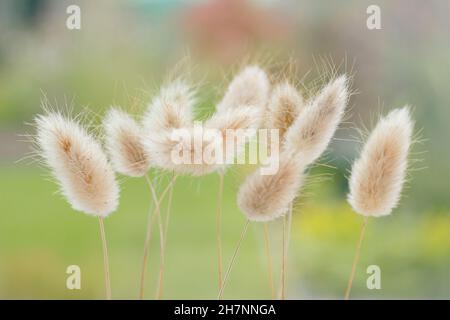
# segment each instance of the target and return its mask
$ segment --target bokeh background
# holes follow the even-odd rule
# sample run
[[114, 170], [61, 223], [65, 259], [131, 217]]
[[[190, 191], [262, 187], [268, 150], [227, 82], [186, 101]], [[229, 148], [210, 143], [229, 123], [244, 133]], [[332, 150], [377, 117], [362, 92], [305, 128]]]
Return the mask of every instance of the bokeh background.
[[[84, 113], [96, 123], [110, 104], [120, 105], [135, 114], [141, 113], [162, 83], [175, 74], [187, 75], [198, 88], [199, 118], [212, 111], [232, 74], [247, 62], [258, 62], [272, 74], [274, 81], [286, 75], [307, 95], [333, 71], [352, 73], [354, 94], [347, 123], [343, 125], [326, 156], [310, 172], [310, 179], [295, 208], [288, 268], [288, 298], [343, 298], [362, 218], [354, 213], [346, 202], [348, 170], [359, 149], [356, 128], [372, 127], [378, 115], [405, 104], [412, 104], [422, 142], [415, 145], [409, 182], [400, 206], [390, 217], [370, 220], [351, 297], [369, 299], [388, 298], [450, 298], [450, 151], [448, 139], [450, 135], [450, 71], [450, 3], [446, 1], [403, 0], [399, 1], [327, 1], [151, 0], [105, 1], [7, 0], [0, 3], [0, 299], [22, 298], [101, 299], [104, 295], [101, 247], [96, 219], [74, 212], [56, 191], [56, 185], [48, 179], [48, 173], [27, 157], [31, 147], [21, 135], [34, 132], [28, 124], [41, 109], [42, 100], [56, 107]], [[182, 177], [176, 182], [167, 246], [165, 298], [215, 298], [217, 294], [215, 220], [218, 176], [214, 174], [200, 178]], [[150, 197], [144, 180], [120, 177], [122, 190], [119, 210], [106, 220], [111, 262], [113, 298], [137, 298], [140, 266]], [[251, 224], [225, 294], [225, 298], [270, 298], [262, 225]], [[228, 263], [245, 219], [236, 206], [236, 191], [250, 168], [232, 167], [225, 178], [223, 233], [224, 264]], [[145, 298], [154, 298], [159, 253], [157, 233], [154, 232]], [[276, 284], [280, 280], [281, 224], [276, 222], [269, 226]], [[66, 267], [73, 264], [80, 265], [82, 272], [82, 289], [66, 290]], [[382, 273], [382, 290], [368, 290], [366, 268], [372, 264], [380, 266]], [[68, 31], [66, 9], [71, 3], [81, 6], [81, 30]], [[366, 9], [372, 3], [381, 7], [382, 30], [368, 30]], [[158, 188], [164, 189], [168, 177], [158, 172]]]

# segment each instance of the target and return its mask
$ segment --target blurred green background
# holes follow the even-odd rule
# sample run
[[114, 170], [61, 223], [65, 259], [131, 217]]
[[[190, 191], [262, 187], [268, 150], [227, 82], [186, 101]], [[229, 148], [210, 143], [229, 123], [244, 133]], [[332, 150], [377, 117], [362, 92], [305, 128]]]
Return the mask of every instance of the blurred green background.
[[[31, 147], [20, 134], [33, 133], [33, 128], [27, 125], [40, 110], [42, 99], [59, 108], [83, 111], [98, 120], [110, 104], [118, 104], [134, 113], [142, 112], [159, 86], [172, 74], [187, 72], [198, 87], [199, 117], [210, 113], [222, 93], [231, 74], [246, 62], [259, 62], [274, 75], [287, 74], [304, 91], [317, 86], [322, 74], [336, 69], [354, 74], [353, 88], [358, 92], [352, 98], [347, 124], [343, 125], [326, 156], [311, 171], [306, 189], [296, 204], [288, 266], [288, 298], [342, 298], [350, 270], [362, 218], [351, 211], [346, 201], [348, 170], [361, 145], [352, 138], [357, 134], [355, 127], [372, 126], [379, 114], [406, 104], [412, 105], [423, 142], [413, 147], [413, 169], [400, 206], [390, 217], [370, 220], [352, 293], [352, 298], [450, 298], [450, 174], [449, 170], [450, 102], [449, 95], [450, 37], [449, 2], [409, 0], [395, 1], [225, 1], [152, 0], [102, 1], [10, 0], [0, 4], [0, 299], [22, 298], [101, 299], [104, 293], [101, 247], [96, 219], [72, 211], [44, 170], [25, 158]], [[200, 178], [182, 177], [176, 183], [167, 248], [164, 298], [215, 298], [217, 294], [215, 216], [218, 176], [214, 174]], [[122, 189], [119, 210], [105, 221], [111, 261], [113, 298], [137, 298], [140, 267], [150, 196], [144, 180], [119, 177]], [[251, 224], [225, 294], [225, 298], [270, 298], [262, 224]], [[250, 168], [232, 167], [225, 177], [223, 235], [224, 265], [228, 264], [245, 219], [236, 206], [236, 191]], [[159, 259], [157, 233], [153, 234], [146, 298], [154, 298]], [[281, 243], [281, 222], [274, 222], [270, 227], [275, 279], [279, 283]], [[80, 265], [82, 273], [82, 289], [66, 290], [66, 267], [73, 264]], [[373, 264], [380, 266], [382, 273], [382, 290], [369, 290], [366, 286], [366, 267]], [[382, 30], [368, 30], [366, 9], [372, 3], [381, 7]], [[68, 30], [66, 9], [72, 3], [81, 7], [81, 30]], [[158, 173], [158, 190], [164, 189], [168, 178]]]

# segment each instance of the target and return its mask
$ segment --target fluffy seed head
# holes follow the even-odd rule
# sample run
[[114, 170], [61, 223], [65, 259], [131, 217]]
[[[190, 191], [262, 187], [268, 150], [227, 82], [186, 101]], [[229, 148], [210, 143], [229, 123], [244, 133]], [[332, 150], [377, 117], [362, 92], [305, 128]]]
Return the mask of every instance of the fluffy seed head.
[[61, 191], [73, 208], [91, 215], [104, 217], [116, 210], [118, 205], [119, 189], [114, 173], [99, 143], [82, 128], [77, 122], [65, 118], [57, 113], [51, 113], [47, 115], [41, 115], [36, 118], [37, 132], [36, 138], [40, 153], [60, 185]]
[[146, 128], [153, 131], [168, 130], [175, 128], [180, 128], [191, 125], [193, 112], [192, 110], [194, 103], [194, 93], [188, 85], [183, 81], [179, 79], [167, 86], [162, 88], [159, 95], [152, 102], [143, 118], [143, 123]]
[[171, 161], [171, 152], [176, 144], [171, 140], [171, 136], [173, 129], [188, 128], [192, 127], [192, 119], [194, 100], [194, 93], [186, 83], [181, 80], [177, 80], [166, 87], [162, 88], [160, 94], [153, 100], [143, 118], [144, 132], [143, 144], [147, 152], [151, 157], [152, 163], [161, 168], [172, 170]]
[[[217, 112], [203, 124], [199, 122], [195, 127], [188, 127], [182, 128], [187, 135], [188, 139], [179, 141], [171, 139], [171, 135], [169, 132], [158, 135], [164, 143], [159, 143], [160, 146], [158, 155], [159, 159], [166, 159], [160, 165], [169, 170], [173, 170], [181, 174], [190, 174], [196, 176], [205, 175], [226, 167], [225, 158], [227, 150], [227, 140], [232, 140], [235, 144], [230, 157], [233, 160], [245, 147], [245, 141], [238, 141], [233, 134], [228, 135], [227, 130], [242, 130], [259, 128], [261, 117], [261, 111], [253, 107], [244, 106], [235, 110], [226, 110], [221, 112]], [[212, 150], [216, 150], [216, 146], [222, 146], [222, 156], [220, 159], [218, 154], [216, 154], [206, 162], [203, 155], [208, 154]], [[174, 150], [182, 159], [189, 159], [189, 163], [175, 163], [173, 157]], [[150, 137], [143, 143], [149, 146], [154, 145], [154, 137]], [[196, 160], [196, 151], [200, 158]]]
[[286, 133], [285, 150], [289, 150], [292, 154], [301, 157], [307, 163], [312, 163], [324, 152], [333, 136], [343, 116], [347, 102], [348, 96], [347, 79], [344, 75], [331, 82], [323, 89], [319, 95], [310, 101], [291, 126]]
[[222, 100], [217, 106], [217, 110], [220, 112], [229, 109], [235, 109], [244, 106], [253, 106], [257, 108], [263, 109], [267, 103], [270, 87], [268, 78], [265, 72], [257, 66], [248, 66], [235, 77], [229, 85], [225, 95]]
[[[249, 129], [257, 129], [261, 126], [263, 110], [250, 106], [243, 106], [234, 110], [229, 109], [222, 111], [217, 111], [211, 118], [206, 121], [204, 126], [206, 130], [210, 129], [214, 129], [219, 132], [222, 145], [222, 149], [223, 159], [222, 159], [223, 164], [212, 166], [207, 166], [210, 168], [206, 172], [211, 172], [220, 168], [224, 169], [227, 164], [225, 162], [226, 154], [229, 153], [229, 159], [235, 159], [239, 154], [245, 150], [245, 145], [248, 141], [244, 140], [240, 141], [229, 131], [234, 131], [235, 133]], [[204, 148], [209, 148], [213, 143], [217, 143], [217, 141], [213, 140], [211, 141], [205, 141]], [[233, 145], [233, 149], [231, 150], [226, 147]]]
[[[144, 118], [145, 130], [145, 138], [143, 142], [148, 153], [152, 155], [152, 162], [162, 168], [195, 175], [201, 175], [209, 173], [223, 167], [223, 165], [201, 163], [185, 164], [174, 164], [172, 157], [172, 150], [182, 148], [182, 153], [191, 158], [194, 152], [193, 147], [190, 143], [180, 144], [176, 141], [172, 141], [171, 137], [174, 129], [184, 129], [193, 132], [192, 113], [192, 94], [186, 86], [178, 84], [172, 85], [170, 89], [163, 89], [161, 95], [152, 104]], [[227, 129], [256, 129], [261, 125], [262, 115], [267, 99], [269, 85], [266, 73], [257, 67], [248, 67], [232, 81], [224, 98], [217, 108], [216, 113], [206, 122], [204, 127], [217, 129], [224, 134]], [[202, 137], [195, 137], [203, 140], [202, 147], [205, 148], [211, 145], [211, 141]], [[183, 100], [185, 104], [167, 103], [167, 101]], [[179, 121], [167, 121], [171, 118], [181, 119]], [[178, 115], [182, 113], [183, 117], [172, 117], [173, 114]], [[175, 94], [185, 98], [174, 99]], [[174, 113], [170, 110], [179, 110]], [[172, 108], [175, 104], [178, 108]], [[178, 90], [177, 94], [173, 93]]]
[[205, 123], [205, 127], [209, 128], [213, 128], [219, 130], [223, 132], [228, 129], [232, 130], [245, 129], [255, 129], [259, 128], [261, 123], [263, 110], [253, 107], [246, 106], [242, 106], [234, 110], [219, 111], [213, 114]]
[[266, 128], [279, 129], [279, 134], [280, 140], [281, 142], [288, 128], [289, 128], [305, 106], [302, 96], [299, 93], [292, 85], [287, 82], [274, 86], [268, 102], [265, 123]]
[[280, 161], [279, 170], [273, 175], [261, 175], [261, 167], [248, 176], [240, 188], [238, 195], [238, 205], [250, 221], [268, 221], [273, 220], [281, 216], [287, 212], [289, 206], [296, 197], [299, 191], [301, 185], [304, 166], [300, 162], [293, 158], [281, 156]]
[[150, 161], [142, 143], [143, 132], [141, 127], [131, 116], [124, 112], [115, 108], [111, 108], [107, 114], [103, 122], [103, 126], [105, 131], [105, 135], [106, 149], [113, 166], [117, 172], [133, 177], [140, 177], [146, 174], [150, 165]]
[[356, 160], [352, 168], [349, 184], [350, 192], [348, 196], [348, 201], [356, 212], [366, 216], [372, 216], [376, 217], [390, 214], [392, 209], [396, 207], [399, 201], [406, 174], [408, 153], [411, 144], [411, 140], [413, 129], [413, 125], [408, 106], [400, 109], [396, 109], [390, 112], [386, 117], [381, 119], [369, 137], [363, 149], [359, 159]]

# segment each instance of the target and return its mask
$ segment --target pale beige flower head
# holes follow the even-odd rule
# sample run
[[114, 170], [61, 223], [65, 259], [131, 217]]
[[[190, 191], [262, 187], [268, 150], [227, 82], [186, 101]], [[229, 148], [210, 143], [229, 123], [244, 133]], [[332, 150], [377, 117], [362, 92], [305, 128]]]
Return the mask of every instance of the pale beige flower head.
[[[201, 160], [190, 163], [175, 163], [173, 158], [174, 152], [177, 156], [181, 154], [187, 159], [198, 159], [194, 155], [202, 154], [204, 150], [198, 150], [199, 146], [188, 141], [184, 142], [174, 141], [174, 136], [178, 135], [177, 129], [192, 133], [192, 138], [196, 140], [203, 140], [200, 148], [207, 149], [218, 142], [208, 137], [199, 136], [194, 127], [192, 119], [193, 93], [187, 86], [176, 83], [162, 90], [160, 96], [154, 100], [144, 118], [143, 122], [146, 130], [144, 142], [147, 151], [151, 156], [153, 163], [162, 168], [185, 174], [202, 175], [224, 168], [223, 158], [217, 163], [206, 163]], [[249, 129], [256, 129], [260, 127], [263, 117], [264, 108], [267, 102], [267, 97], [269, 86], [267, 75], [257, 67], [247, 67], [233, 80], [213, 116], [201, 125], [206, 129], [217, 129], [224, 139], [226, 130]], [[237, 150], [243, 149], [238, 146]], [[225, 140], [223, 146], [227, 145]]]
[[278, 129], [280, 141], [283, 141], [285, 134], [288, 129], [299, 115], [305, 106], [303, 98], [296, 88], [287, 82], [275, 86], [272, 91], [267, 106], [267, 111], [265, 117], [265, 127], [272, 129]]
[[262, 110], [266, 105], [269, 96], [270, 84], [266, 73], [260, 68], [256, 66], [247, 66], [235, 77], [229, 85], [223, 98], [217, 106], [217, 111], [221, 112], [228, 109], [235, 109], [244, 106], [252, 106]]
[[194, 100], [194, 92], [183, 80], [177, 80], [162, 88], [159, 95], [153, 99], [146, 112], [142, 120], [145, 132], [144, 133], [143, 143], [146, 150], [151, 157], [152, 163], [161, 168], [169, 170], [174, 170], [175, 168], [171, 158], [172, 149], [178, 144], [172, 140], [172, 134], [174, 129], [187, 128], [191, 128], [192, 124]]
[[180, 79], [178, 79], [166, 86], [161, 88], [160, 94], [152, 100], [143, 118], [143, 125], [150, 130], [154, 131], [165, 130], [170, 130], [174, 128], [180, 128], [190, 126], [192, 122], [194, 99], [195, 93], [187, 83]]
[[106, 149], [113, 166], [116, 171], [122, 174], [133, 177], [140, 177], [146, 174], [150, 165], [150, 160], [142, 143], [143, 135], [143, 131], [141, 125], [134, 120], [130, 115], [125, 112], [115, 108], [111, 108], [104, 119], [103, 124], [105, 135], [105, 139]]
[[301, 157], [304, 162], [309, 164], [314, 162], [326, 149], [343, 117], [348, 98], [347, 77], [344, 75], [326, 85], [318, 95], [318, 96], [311, 100], [299, 115], [290, 128], [287, 130], [285, 138], [285, 150], [289, 151], [292, 155]]
[[[218, 111], [209, 119], [205, 123], [205, 129], [215, 129], [219, 132], [223, 151], [223, 166], [218, 166], [224, 169], [227, 164], [224, 156], [228, 153], [229, 160], [234, 159], [245, 150], [245, 146], [248, 142], [256, 133], [256, 129], [260, 128], [261, 123], [264, 110], [250, 106], [242, 106], [234, 110], [228, 109], [224, 111]], [[247, 131], [254, 129], [253, 133], [244, 139], [238, 139], [236, 138], [238, 134], [244, 135]]]
[[263, 175], [260, 167], [247, 177], [239, 189], [237, 202], [239, 207], [249, 220], [254, 221], [270, 221], [284, 215], [288, 210], [290, 205], [297, 196], [301, 186], [303, 171], [305, 167], [298, 159], [282, 156], [280, 158], [279, 170], [274, 175]]
[[74, 209], [96, 216], [104, 217], [115, 211], [118, 205], [119, 189], [114, 172], [107, 159], [100, 145], [78, 122], [64, 117], [58, 113], [50, 113], [46, 115], [40, 115], [36, 117], [37, 134], [36, 139], [40, 154], [58, 182], [62, 193]]
[[408, 106], [400, 109], [396, 109], [392, 111], [385, 117], [379, 120], [377, 125], [370, 135], [364, 147], [360, 156], [353, 164], [349, 184], [350, 192], [348, 197], [348, 201], [356, 212], [366, 216], [372, 216], [376, 217], [390, 214], [391, 212], [398, 204], [405, 179], [408, 165], [407, 159], [412, 139], [413, 129], [413, 124]]

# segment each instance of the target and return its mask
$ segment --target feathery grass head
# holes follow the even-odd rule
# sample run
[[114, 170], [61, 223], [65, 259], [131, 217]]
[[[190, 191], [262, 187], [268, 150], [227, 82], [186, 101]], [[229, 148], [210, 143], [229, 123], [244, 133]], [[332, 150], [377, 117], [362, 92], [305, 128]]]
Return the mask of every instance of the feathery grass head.
[[210, 128], [216, 129], [224, 133], [227, 130], [252, 129], [259, 129], [262, 119], [263, 110], [255, 108], [251, 106], [245, 106], [245, 105], [233, 110], [229, 109], [224, 111], [219, 111], [213, 114], [209, 119], [205, 121], [205, 127]]
[[169, 85], [161, 89], [160, 93], [153, 101], [150, 105], [142, 120], [145, 132], [144, 133], [143, 143], [146, 150], [151, 157], [152, 163], [161, 168], [172, 170], [174, 169], [171, 157], [171, 152], [177, 143], [171, 140], [171, 136], [174, 129], [187, 128], [192, 127], [192, 123], [194, 99], [194, 93], [188, 85], [183, 80], [176, 80]]
[[212, 115], [212, 117], [205, 122], [204, 126], [206, 130], [210, 129], [214, 129], [218, 131], [219, 135], [216, 139], [207, 141], [204, 139], [203, 149], [209, 148], [213, 145], [218, 143], [217, 139], [221, 139], [222, 151], [222, 158], [215, 157], [219, 164], [211, 165], [204, 164], [205, 168], [204, 171], [208, 173], [219, 169], [224, 170], [229, 163], [225, 163], [227, 159], [231, 160], [236, 158], [240, 153], [244, 151], [249, 138], [245, 139], [237, 139], [235, 134], [229, 134], [233, 131], [238, 134], [239, 130], [257, 129], [261, 126], [263, 110], [250, 106], [243, 106], [234, 110], [229, 109], [222, 111], [218, 111]]
[[[248, 106], [243, 106], [235, 110], [231, 110], [219, 111], [212, 115], [212, 117], [205, 122], [205, 128], [209, 128], [218, 130], [222, 135], [224, 147], [226, 146], [226, 134], [227, 130], [239, 130], [256, 129], [260, 128], [261, 122], [262, 122], [263, 110], [254, 107]], [[240, 150], [239, 146], [237, 149]]]
[[256, 108], [263, 109], [267, 102], [270, 88], [270, 84], [267, 75], [263, 70], [256, 66], [247, 66], [236, 76], [234, 78], [229, 85], [227, 90], [223, 98], [217, 106], [217, 110], [220, 112], [229, 109], [235, 109], [244, 106], [252, 106]]
[[285, 150], [289, 150], [294, 155], [301, 157], [305, 163], [309, 164], [313, 162], [325, 151], [337, 128], [343, 117], [348, 98], [347, 77], [342, 75], [323, 88], [319, 95], [312, 99], [299, 115], [287, 132], [285, 138]]
[[411, 144], [413, 129], [413, 124], [408, 106], [400, 109], [396, 109], [392, 111], [385, 117], [380, 120], [370, 135], [364, 147], [360, 156], [353, 165], [349, 184], [350, 192], [348, 196], [348, 201], [356, 212], [366, 216], [372, 216], [376, 217], [390, 214], [392, 209], [396, 207], [399, 201], [406, 174], [408, 153]]
[[292, 124], [304, 107], [304, 102], [303, 98], [296, 89], [296, 88], [287, 82], [274, 86], [268, 102], [265, 122], [265, 126], [268, 128], [279, 129], [279, 135], [280, 141], [282, 141], [287, 130]]
[[[180, 164], [173, 163], [172, 150], [181, 148], [183, 154], [192, 159], [194, 153], [193, 146], [188, 143], [180, 143], [171, 139], [173, 129], [184, 129], [191, 132], [193, 126], [192, 117], [192, 93], [186, 86], [176, 83], [169, 88], [163, 89], [160, 96], [154, 100], [143, 120], [146, 131], [146, 137], [143, 141], [148, 153], [152, 155], [152, 162], [162, 168], [195, 175], [201, 175], [209, 173], [224, 167], [222, 165], [202, 163]], [[230, 129], [255, 129], [260, 127], [269, 89], [269, 82], [266, 73], [257, 67], [247, 67], [232, 81], [224, 98], [219, 104], [215, 113], [210, 119], [205, 122], [205, 128], [216, 129], [223, 134]], [[211, 145], [212, 141], [203, 140], [202, 148], [207, 148]], [[179, 104], [179, 100], [185, 103]], [[172, 98], [178, 95], [177, 99]], [[172, 118], [180, 119], [176, 121]], [[201, 136], [196, 138], [203, 139]]]
[[[186, 134], [186, 139], [180, 139], [182, 141], [172, 140], [167, 136], [164, 153], [169, 157], [165, 164], [166, 168], [170, 169], [182, 174], [190, 174], [195, 176], [199, 176], [211, 173], [220, 169], [224, 170], [227, 165], [226, 160], [235, 158], [238, 154], [244, 150], [247, 140], [243, 139], [236, 139], [235, 134], [229, 134], [229, 130], [242, 130], [259, 128], [261, 121], [261, 111], [253, 107], [244, 107], [234, 110], [226, 110], [221, 112], [217, 112], [209, 119], [202, 123], [199, 122], [199, 126], [183, 128]], [[174, 163], [170, 157], [174, 151], [183, 158], [189, 160], [187, 163]], [[205, 160], [204, 155], [206, 154], [210, 155], [211, 159]], [[228, 140], [232, 149], [228, 151]], [[202, 156], [196, 160], [196, 154]], [[226, 156], [229, 151], [230, 155]]]
[[146, 128], [153, 131], [166, 130], [171, 130], [175, 128], [180, 128], [190, 126], [192, 122], [194, 99], [194, 92], [183, 80], [179, 79], [162, 88], [159, 95], [155, 98], [153, 100], [143, 118], [143, 123]]
[[285, 157], [281, 155], [279, 169], [274, 175], [261, 175], [261, 167], [248, 176], [240, 188], [238, 194], [238, 205], [250, 221], [268, 221], [273, 220], [285, 214], [288, 210], [289, 206], [296, 197], [301, 186], [304, 165], [297, 159], [289, 157]]
[[52, 113], [45, 115], [40, 115], [36, 117], [37, 134], [36, 139], [39, 148], [39, 152], [57, 180], [64, 195], [73, 208], [91, 215], [104, 217], [115, 211], [118, 205], [119, 189], [114, 173], [100, 145], [78, 122], [68, 119], [57, 113]]
[[106, 149], [113, 166], [116, 171], [125, 175], [133, 177], [140, 177], [146, 174], [150, 165], [150, 160], [146, 152], [142, 143], [143, 132], [141, 126], [128, 114], [116, 108], [111, 108], [107, 114], [103, 122], [103, 126], [105, 131], [105, 135]]

